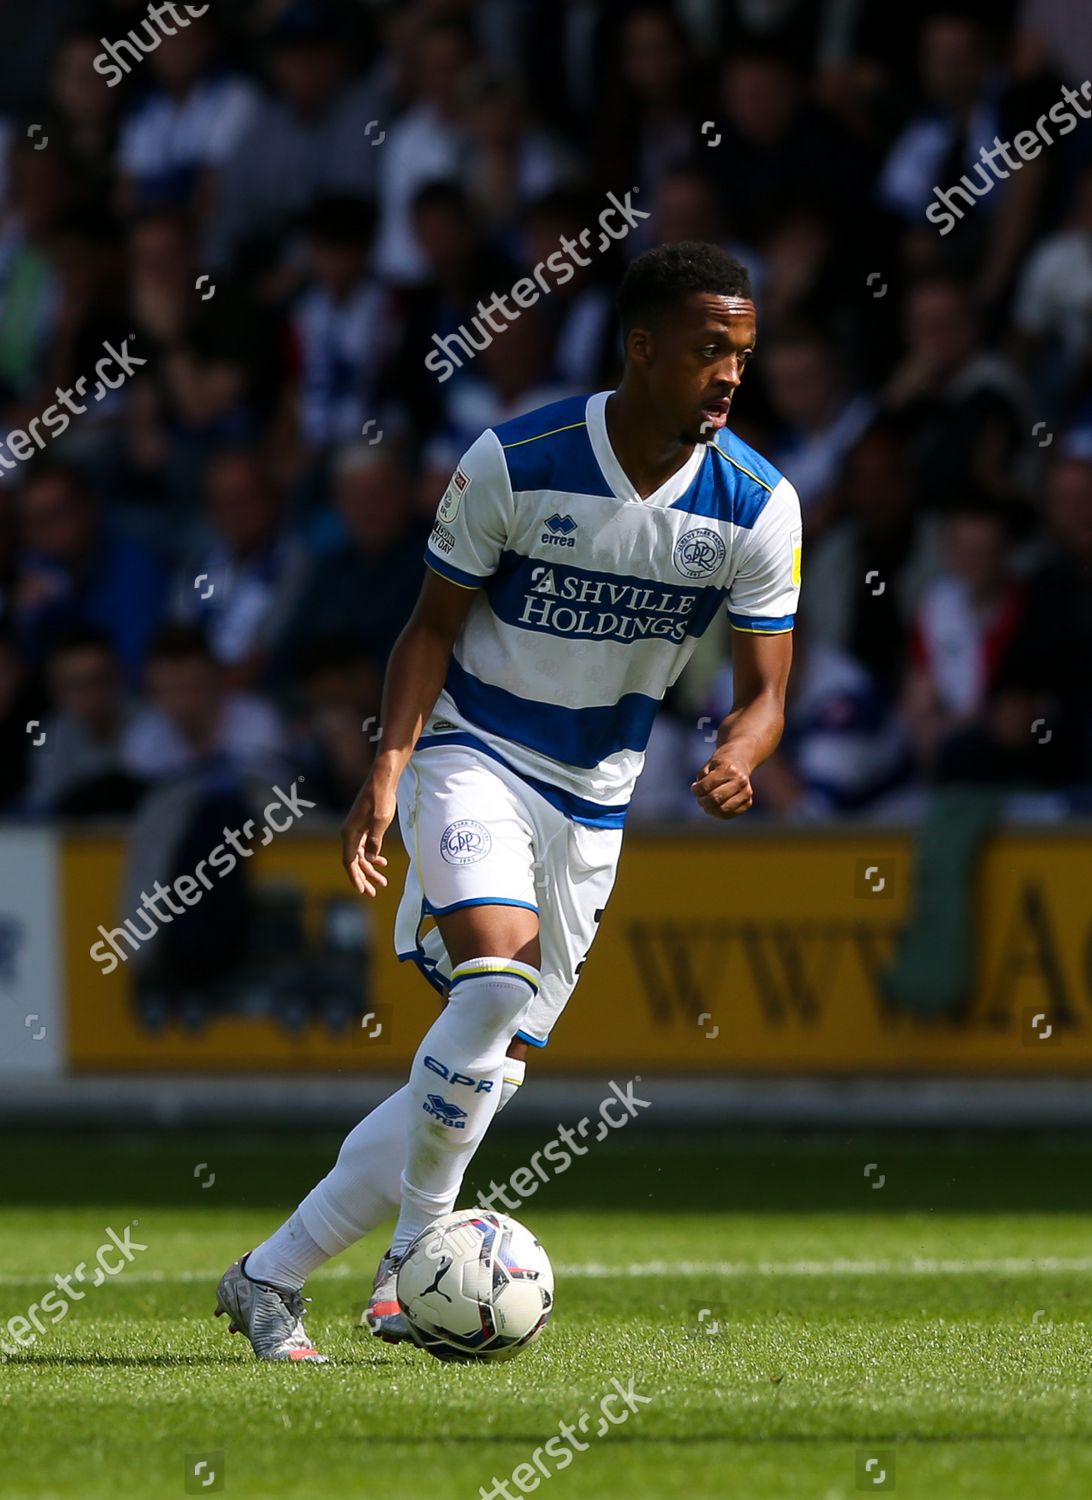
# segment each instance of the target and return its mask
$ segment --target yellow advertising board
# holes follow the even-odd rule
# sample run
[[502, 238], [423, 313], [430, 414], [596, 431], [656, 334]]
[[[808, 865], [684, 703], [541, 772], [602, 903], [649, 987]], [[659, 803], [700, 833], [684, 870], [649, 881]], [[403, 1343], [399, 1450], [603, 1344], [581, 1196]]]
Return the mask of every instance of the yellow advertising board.
[[[746, 833], [741, 830], [707, 836], [628, 835], [617, 884], [578, 989], [551, 1042], [531, 1066], [556, 1071], [646, 1070], [748, 1074], [1092, 1074], [1092, 835], [1010, 831], [992, 841], [982, 861], [977, 888], [977, 977], [971, 1001], [959, 1016], [925, 1020], [891, 1009], [880, 984], [907, 910], [912, 841], [894, 833]], [[404, 1071], [435, 1010], [436, 997], [412, 966], [395, 961], [390, 932], [405, 861], [396, 844], [390, 848], [390, 886], [373, 907], [356, 903], [340, 866], [336, 838], [288, 836], [256, 851], [248, 873], [254, 889], [293, 919], [277, 919], [265, 970], [288, 993], [288, 1012], [266, 1009], [261, 966], [234, 997], [179, 1015], [150, 1015], [137, 1004], [137, 965], [127, 960], [108, 974], [89, 955], [107, 910], [120, 922], [124, 851], [120, 840], [78, 836], [65, 839], [62, 872], [69, 1063], [76, 1071]], [[350, 946], [349, 994], [330, 1009], [322, 990], [328, 931], [343, 931], [360, 922], [359, 946]], [[291, 1005], [294, 973], [302, 990], [318, 993], [311, 1010]], [[276, 934], [291, 925], [296, 949], [280, 957]]]

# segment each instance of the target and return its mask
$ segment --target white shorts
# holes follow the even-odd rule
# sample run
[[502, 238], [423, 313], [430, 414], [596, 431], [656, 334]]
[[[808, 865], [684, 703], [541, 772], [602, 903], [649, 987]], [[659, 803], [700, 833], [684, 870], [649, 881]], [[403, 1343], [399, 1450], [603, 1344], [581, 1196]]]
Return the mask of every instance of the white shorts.
[[463, 907], [490, 904], [523, 906], [539, 914], [542, 984], [517, 1036], [535, 1046], [544, 1046], [574, 987], [614, 883], [623, 831], [595, 828], [573, 822], [507, 767], [469, 747], [436, 745], [415, 752], [399, 785], [398, 800], [399, 822], [410, 864], [394, 927], [398, 958], [415, 961], [432, 984], [444, 994], [452, 966], [433, 918]]

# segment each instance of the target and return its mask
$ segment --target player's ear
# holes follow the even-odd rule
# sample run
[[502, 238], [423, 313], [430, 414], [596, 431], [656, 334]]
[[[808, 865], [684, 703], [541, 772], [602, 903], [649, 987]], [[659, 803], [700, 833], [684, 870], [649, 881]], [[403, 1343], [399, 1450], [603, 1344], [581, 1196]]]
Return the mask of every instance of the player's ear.
[[647, 366], [653, 362], [655, 351], [655, 339], [653, 333], [647, 328], [636, 327], [631, 329], [626, 339], [626, 358], [636, 364]]

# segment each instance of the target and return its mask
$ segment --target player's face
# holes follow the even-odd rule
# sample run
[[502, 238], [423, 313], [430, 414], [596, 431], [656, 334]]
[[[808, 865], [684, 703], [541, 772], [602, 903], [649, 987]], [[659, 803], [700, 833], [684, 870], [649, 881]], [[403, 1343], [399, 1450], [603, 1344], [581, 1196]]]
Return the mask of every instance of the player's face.
[[727, 423], [731, 403], [754, 349], [756, 334], [756, 309], [749, 299], [695, 293], [681, 311], [665, 319], [656, 332], [653, 357], [647, 366], [654, 399], [678, 432], [681, 441], [688, 443], [709, 442]]

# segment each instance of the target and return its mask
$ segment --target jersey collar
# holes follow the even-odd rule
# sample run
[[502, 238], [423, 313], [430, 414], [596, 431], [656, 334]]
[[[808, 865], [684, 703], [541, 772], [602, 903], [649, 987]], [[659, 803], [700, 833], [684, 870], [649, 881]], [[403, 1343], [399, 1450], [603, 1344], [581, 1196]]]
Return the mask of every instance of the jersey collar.
[[612, 493], [622, 502], [642, 504], [646, 506], [669, 506], [688, 491], [695, 479], [705, 459], [705, 445], [697, 444], [689, 460], [644, 500], [636, 491], [614, 452], [607, 434], [605, 414], [606, 403], [612, 391], [594, 393], [588, 398], [585, 414], [587, 429], [593, 454]]

